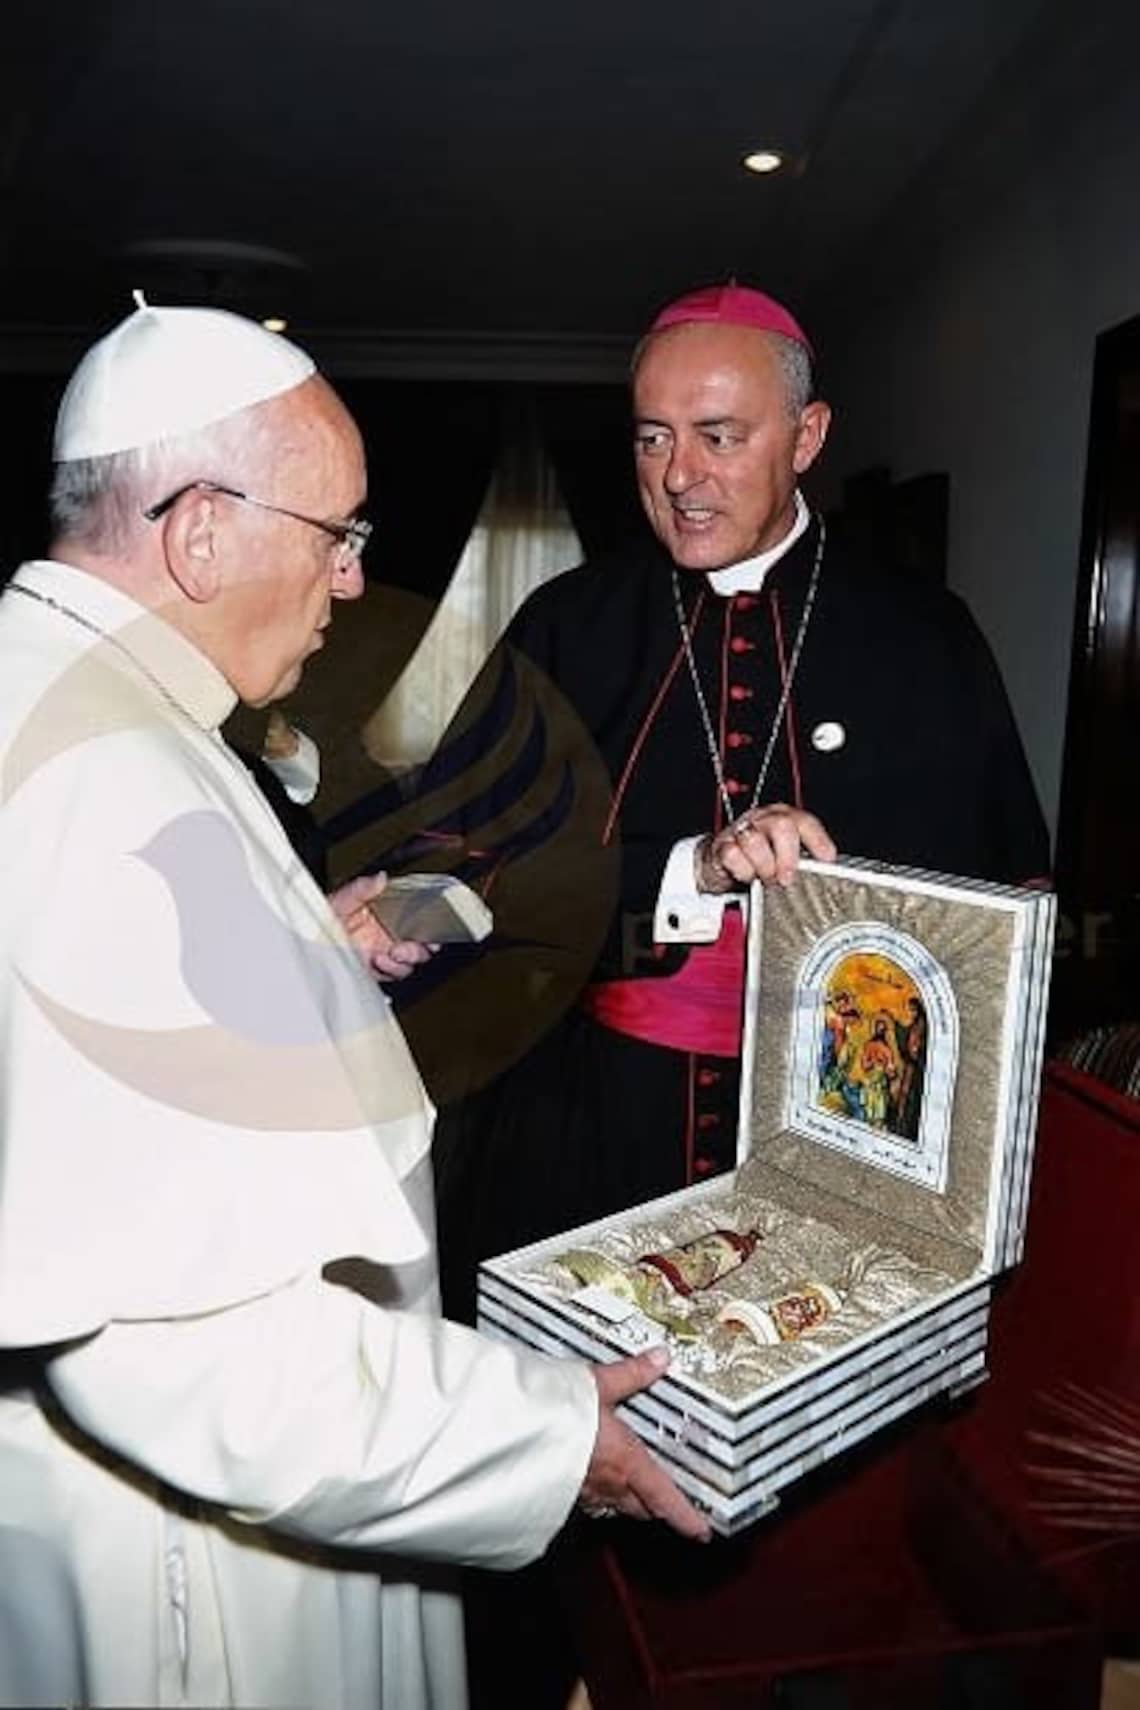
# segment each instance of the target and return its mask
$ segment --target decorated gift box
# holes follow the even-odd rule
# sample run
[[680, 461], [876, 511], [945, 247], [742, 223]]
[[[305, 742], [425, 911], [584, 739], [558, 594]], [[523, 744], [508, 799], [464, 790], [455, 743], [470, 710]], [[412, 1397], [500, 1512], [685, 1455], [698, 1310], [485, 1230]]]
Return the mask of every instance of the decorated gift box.
[[482, 1329], [540, 1349], [607, 1360], [665, 1339], [673, 1357], [667, 1374], [622, 1410], [723, 1533], [735, 1532], [775, 1506], [781, 1488], [931, 1397], [969, 1387], [983, 1379], [993, 1277], [1021, 1257], [1031, 1164], [1055, 907], [1052, 895], [861, 862], [804, 863], [795, 885], [751, 894], [738, 1167], [727, 1175], [488, 1261], [479, 1272], [479, 1319]]

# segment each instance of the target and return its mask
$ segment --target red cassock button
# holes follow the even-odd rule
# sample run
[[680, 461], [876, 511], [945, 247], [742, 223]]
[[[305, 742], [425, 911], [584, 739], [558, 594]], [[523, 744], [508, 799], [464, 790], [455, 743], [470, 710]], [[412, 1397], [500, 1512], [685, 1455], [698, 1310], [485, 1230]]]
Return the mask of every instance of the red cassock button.
[[742, 636], [734, 636], [730, 642], [730, 650], [737, 655], [755, 650], [755, 644]]
[[710, 1112], [706, 1112], [699, 1115], [697, 1119], [697, 1127], [702, 1130], [706, 1130], [720, 1126], [720, 1118], [718, 1114]]
[[726, 744], [732, 750], [751, 745], [753, 741], [752, 735], [746, 732], [733, 731], [727, 735]]
[[756, 595], [748, 593], [740, 593], [735, 598], [735, 605], [738, 610], [744, 611], [753, 609], [758, 603], [758, 599]]
[[699, 1087], [708, 1087], [717, 1084], [721, 1077], [720, 1072], [709, 1068], [703, 1068], [698, 1071], [696, 1079]]
[[732, 685], [729, 690], [729, 696], [733, 701], [740, 702], [752, 699], [754, 696], [754, 690], [744, 685]]
[[728, 794], [735, 797], [746, 792], [748, 786], [743, 782], [736, 779], [727, 779], [725, 787]]
[[703, 1176], [711, 1173], [714, 1169], [714, 1162], [712, 1159], [702, 1156], [694, 1158], [694, 1172], [696, 1175]]

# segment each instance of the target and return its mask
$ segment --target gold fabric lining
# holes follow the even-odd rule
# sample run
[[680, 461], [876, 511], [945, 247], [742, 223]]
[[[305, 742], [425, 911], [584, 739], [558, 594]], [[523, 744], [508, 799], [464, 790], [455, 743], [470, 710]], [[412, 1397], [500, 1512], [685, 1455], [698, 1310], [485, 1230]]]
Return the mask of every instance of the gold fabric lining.
[[[661, 1330], [673, 1356], [672, 1373], [695, 1379], [728, 1401], [745, 1401], [762, 1386], [820, 1363], [866, 1332], [885, 1328], [907, 1310], [932, 1302], [972, 1273], [963, 1247], [909, 1230], [903, 1247], [896, 1240], [897, 1232], [871, 1207], [855, 1207], [793, 1184], [758, 1161], [709, 1185], [638, 1210], [547, 1243], [525, 1263], [511, 1263], [512, 1279], [543, 1297], [568, 1300], [581, 1285], [558, 1260], [560, 1254], [585, 1248], [628, 1270], [641, 1256], [675, 1246], [718, 1228], [759, 1229], [763, 1237], [752, 1256], [714, 1286], [686, 1299], [668, 1294], [669, 1311], [697, 1332], [696, 1340], [682, 1340]], [[733, 1298], [761, 1305], [810, 1281], [826, 1283], [842, 1296], [840, 1311], [799, 1339], [774, 1346], [760, 1346], [746, 1333], [716, 1324], [716, 1313]]]

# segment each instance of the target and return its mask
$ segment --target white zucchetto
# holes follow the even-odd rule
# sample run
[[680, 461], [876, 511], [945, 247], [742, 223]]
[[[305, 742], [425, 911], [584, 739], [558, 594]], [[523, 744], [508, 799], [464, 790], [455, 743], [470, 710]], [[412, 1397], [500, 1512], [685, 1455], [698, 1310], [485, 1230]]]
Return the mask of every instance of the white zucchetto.
[[218, 309], [182, 307], [149, 307], [138, 292], [135, 311], [87, 351], [70, 379], [57, 413], [53, 453], [56, 463], [107, 456], [189, 433], [293, 389], [317, 372], [311, 357], [289, 341], [238, 315]]

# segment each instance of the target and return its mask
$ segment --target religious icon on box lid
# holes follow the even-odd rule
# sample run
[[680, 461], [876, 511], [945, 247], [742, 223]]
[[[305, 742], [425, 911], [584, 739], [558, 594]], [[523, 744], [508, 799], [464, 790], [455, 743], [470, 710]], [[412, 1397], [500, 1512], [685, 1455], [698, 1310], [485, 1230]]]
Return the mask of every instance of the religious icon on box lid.
[[834, 969], [824, 989], [817, 1101], [824, 1110], [859, 1121], [909, 1140], [917, 1139], [926, 1062], [927, 1036], [926, 1006], [915, 978], [885, 954], [863, 954], [845, 956]]

